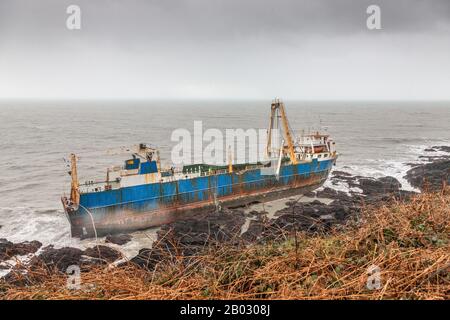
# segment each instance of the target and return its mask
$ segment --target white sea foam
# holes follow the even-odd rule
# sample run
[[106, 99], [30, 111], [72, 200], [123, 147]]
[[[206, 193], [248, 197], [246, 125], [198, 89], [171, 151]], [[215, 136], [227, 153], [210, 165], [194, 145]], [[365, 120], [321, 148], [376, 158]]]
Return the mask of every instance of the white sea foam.
[[83, 250], [96, 245], [106, 245], [114, 248], [121, 252], [126, 258], [130, 258], [136, 255], [141, 248], [150, 248], [157, 237], [156, 233], [160, 228], [151, 228], [147, 230], [130, 233], [132, 237], [131, 241], [121, 246], [105, 242], [105, 237], [100, 237], [97, 239], [86, 239], [82, 240], [70, 237], [70, 226], [63, 212], [59, 211], [54, 214], [38, 214], [39, 210], [27, 207], [20, 207], [14, 208], [8, 207], [0, 208], [0, 225], [3, 225], [0, 229], [0, 238], [5, 238], [14, 243], [25, 241], [37, 240], [43, 244], [40, 250], [46, 246], [52, 245], [56, 248], [69, 247], [79, 248]]

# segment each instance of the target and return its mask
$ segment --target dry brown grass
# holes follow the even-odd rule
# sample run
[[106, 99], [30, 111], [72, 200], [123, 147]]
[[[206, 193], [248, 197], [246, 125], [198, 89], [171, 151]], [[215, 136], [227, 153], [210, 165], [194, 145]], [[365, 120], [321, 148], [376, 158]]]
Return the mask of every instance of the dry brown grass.
[[[132, 266], [116, 268], [98, 268], [82, 274], [83, 290], [70, 290], [66, 288], [66, 275], [43, 270], [35, 271], [29, 286], [13, 286], [6, 283], [0, 284], [0, 297], [4, 299], [259, 299], [448, 299], [450, 295], [450, 246], [449, 242], [450, 226], [450, 187], [441, 192], [418, 195], [405, 203], [394, 202], [386, 206], [364, 209], [359, 221], [348, 226], [345, 231], [335, 231], [330, 234], [313, 236], [297, 233], [297, 248], [293, 238], [283, 243], [272, 243], [241, 248], [225, 246], [207, 248], [203, 255], [186, 260], [180, 256], [176, 262], [161, 263], [151, 272]], [[370, 265], [377, 265], [381, 272], [381, 288], [370, 291], [366, 285], [368, 276], [367, 270]]]

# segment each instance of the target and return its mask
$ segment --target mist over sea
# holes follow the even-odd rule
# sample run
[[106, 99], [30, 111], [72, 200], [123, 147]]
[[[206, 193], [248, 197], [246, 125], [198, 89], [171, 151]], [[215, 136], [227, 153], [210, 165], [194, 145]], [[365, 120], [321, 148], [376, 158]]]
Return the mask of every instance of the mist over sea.
[[[225, 129], [230, 128], [268, 128], [271, 101], [228, 101], [138, 102], [134, 101], [108, 102], [28, 102], [0, 102], [0, 226], [0, 237], [13, 241], [39, 240], [45, 244], [78, 246], [88, 245], [90, 240], [71, 239], [69, 225], [63, 212], [60, 200], [61, 195], [70, 191], [70, 177], [63, 159], [73, 152], [79, 156], [79, 170], [80, 181], [105, 178], [107, 166], [121, 165], [128, 155], [107, 156], [106, 149], [146, 142], [159, 147], [163, 164], [170, 165], [170, 151], [176, 143], [169, 140], [175, 128], [183, 128], [193, 131], [194, 120], [203, 120], [203, 131], [209, 128]], [[434, 145], [450, 145], [450, 103], [412, 102], [307, 102], [285, 101], [290, 124], [296, 133], [318, 128], [326, 129], [336, 142], [339, 157], [335, 169], [368, 176], [392, 175], [398, 179], [406, 190], [411, 188], [403, 178], [410, 162], [417, 162], [424, 149]], [[150, 243], [155, 230], [133, 233], [135, 240], [128, 244], [128, 249], [137, 249]]]

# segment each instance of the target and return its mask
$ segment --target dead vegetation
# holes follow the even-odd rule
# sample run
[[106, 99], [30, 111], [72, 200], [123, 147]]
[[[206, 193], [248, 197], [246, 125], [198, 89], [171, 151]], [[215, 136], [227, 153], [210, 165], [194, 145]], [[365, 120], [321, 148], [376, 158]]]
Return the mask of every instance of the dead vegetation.
[[[241, 248], [234, 246], [217, 245], [208, 247], [200, 254], [189, 258], [177, 256], [162, 261], [151, 271], [129, 264], [119, 267], [99, 267], [81, 273], [82, 284], [79, 290], [67, 289], [67, 275], [48, 269], [30, 270], [24, 275], [19, 275], [27, 284], [0, 282], [0, 298], [7, 299], [448, 299], [450, 295], [450, 222], [450, 187], [439, 192], [416, 195], [406, 202], [392, 202], [386, 206], [365, 208], [357, 220], [350, 222], [344, 230], [336, 230], [326, 234], [313, 235], [300, 232], [296, 235], [290, 234], [287, 241], [254, 245]], [[379, 283], [376, 274], [369, 273], [372, 267], [379, 268]]]

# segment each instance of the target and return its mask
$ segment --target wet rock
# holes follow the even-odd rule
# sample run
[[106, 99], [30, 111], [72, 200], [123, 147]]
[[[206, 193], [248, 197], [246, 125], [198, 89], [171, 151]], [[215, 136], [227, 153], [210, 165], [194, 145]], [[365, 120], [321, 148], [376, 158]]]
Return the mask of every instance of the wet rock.
[[158, 239], [153, 245], [151, 249], [144, 249], [140, 250], [138, 255], [129, 261], [133, 263], [145, 268], [150, 269], [154, 268], [157, 263], [163, 259], [166, 261], [174, 258], [179, 255], [187, 256], [191, 256], [196, 254], [207, 246], [219, 243], [232, 243], [240, 241], [240, 236], [241, 228], [245, 221], [245, 215], [243, 211], [226, 209], [219, 212], [213, 213], [201, 219], [189, 219], [178, 221], [162, 226], [160, 231], [158, 231]]
[[172, 257], [171, 252], [164, 250], [164, 248], [158, 245], [153, 248], [145, 248], [141, 249], [137, 255], [131, 259], [130, 259], [129, 263], [131, 263], [146, 269], [154, 270], [156, 265], [160, 262], [170, 260]]
[[349, 178], [353, 177], [353, 175], [347, 172], [336, 170], [335, 169], [332, 173], [332, 176], [336, 178], [342, 178], [340, 179]]
[[325, 187], [323, 190], [315, 192], [317, 197], [325, 198], [329, 198], [333, 199], [338, 197], [339, 196], [338, 191], [335, 190], [328, 187]]
[[1, 238], [0, 241], [0, 261], [6, 260], [10, 258], [11, 256], [12, 249], [14, 244], [11, 242], [3, 238]]
[[179, 246], [203, 246], [210, 242], [227, 242], [235, 239], [240, 232], [241, 227], [245, 221], [245, 216], [242, 211], [234, 210], [225, 210], [220, 212], [210, 214], [207, 219], [195, 220], [187, 220], [179, 221], [163, 226], [159, 232], [161, 234], [161, 238], [164, 237], [173, 239]]
[[[349, 217], [352, 212], [352, 211], [349, 207], [345, 205], [340, 205], [342, 206], [335, 207], [334, 210], [334, 215], [337, 220], [343, 221], [348, 217]], [[357, 211], [356, 209], [355, 211]]]
[[337, 185], [340, 183], [338, 182], [343, 182], [347, 183], [349, 187], [357, 187], [359, 183], [358, 182], [359, 178], [364, 178], [366, 177], [358, 176], [353, 176], [352, 174], [342, 171], [333, 171], [331, 176], [330, 178], [333, 185]]
[[38, 250], [42, 245], [43, 244], [38, 241], [27, 241], [23, 242], [15, 244], [14, 249], [14, 253], [17, 255], [22, 255], [31, 254], [37, 252]]
[[66, 272], [67, 268], [72, 265], [80, 266], [81, 257], [83, 256], [83, 251], [77, 248], [67, 247], [56, 249], [52, 246], [48, 246], [43, 249], [42, 253], [38, 256], [33, 258], [30, 263], [31, 268], [44, 267], [51, 269], [55, 269], [61, 272]]
[[259, 211], [253, 210], [249, 212], [249, 215], [252, 216], [258, 216], [263, 215], [268, 213], [265, 211]]
[[249, 228], [241, 237], [248, 241], [256, 241], [261, 242], [285, 239], [287, 235], [295, 230], [311, 233], [326, 232], [334, 226], [344, 225], [350, 217], [354, 216], [361, 208], [352, 204], [349, 205], [340, 203], [340, 200], [336, 200], [331, 204], [327, 205], [319, 201], [315, 201], [308, 203], [298, 203], [290, 207], [279, 210], [275, 215], [278, 217], [274, 220], [262, 221], [251, 221]]
[[401, 187], [401, 183], [397, 179], [393, 177], [388, 176], [386, 177], [382, 177], [377, 179], [369, 178], [362, 178], [358, 180], [359, 184], [359, 188], [363, 189], [363, 195], [373, 195], [390, 193], [394, 193], [399, 191]]
[[0, 264], [0, 270], [5, 270], [10, 269], [10, 266], [6, 265], [4, 265]]
[[310, 198], [312, 198], [316, 196], [316, 192], [312, 191], [310, 191], [306, 193], [303, 195]]
[[433, 146], [432, 149], [445, 152], [450, 153], [450, 146]]
[[122, 254], [116, 250], [110, 247], [102, 245], [98, 245], [98, 246], [91, 247], [86, 249], [83, 253], [83, 255], [96, 259], [102, 264], [114, 262], [115, 261], [122, 257]]
[[107, 243], [111, 243], [119, 245], [123, 245], [127, 243], [132, 239], [131, 235], [125, 234], [118, 234], [114, 235], [110, 235], [106, 236], [105, 242]]
[[31, 259], [30, 264], [31, 269], [42, 267], [53, 270], [57, 270], [60, 272], [66, 272], [67, 268], [72, 265], [78, 266], [82, 269], [86, 269], [94, 265], [101, 265], [110, 263], [116, 261], [123, 256], [116, 249], [101, 245], [92, 247], [88, 248], [84, 251], [78, 248], [66, 247], [56, 249], [52, 246], [48, 246], [43, 249], [41, 254]]
[[443, 183], [450, 184], [450, 160], [437, 160], [430, 163], [419, 165], [407, 171], [405, 177], [411, 185], [422, 190], [430, 189], [431, 190], [438, 190], [443, 187]]
[[15, 256], [27, 255], [28, 254], [34, 253], [43, 245], [38, 241], [30, 241], [32, 242], [27, 241], [15, 244], [11, 242], [6, 239], [2, 238], [0, 241], [0, 261], [7, 260]]
[[267, 226], [268, 221], [265, 219], [260, 219], [256, 220], [251, 220], [248, 228], [246, 232], [241, 235], [241, 238], [245, 241], [252, 243], [256, 241], [260, 238], [263, 233], [263, 232]]

